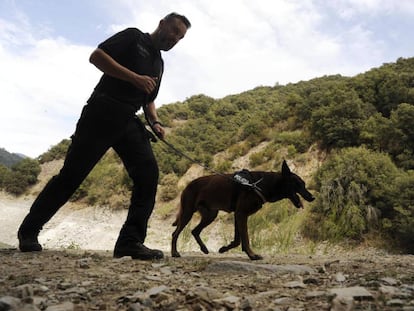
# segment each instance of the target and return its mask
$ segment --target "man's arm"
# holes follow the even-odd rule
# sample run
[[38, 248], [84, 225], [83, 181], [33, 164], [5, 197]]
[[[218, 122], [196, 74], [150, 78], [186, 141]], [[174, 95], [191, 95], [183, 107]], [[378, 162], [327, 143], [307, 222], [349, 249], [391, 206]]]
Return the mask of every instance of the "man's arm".
[[148, 120], [152, 126], [153, 129], [156, 133], [159, 138], [164, 138], [165, 134], [165, 131], [162, 124], [160, 122], [157, 115], [155, 104], [154, 102], [150, 102], [147, 106], [145, 110], [146, 116]]
[[132, 84], [136, 87], [144, 91], [148, 94], [152, 93], [156, 86], [156, 78], [148, 77], [150, 76], [140, 75], [132, 71], [118, 63], [113, 58], [100, 48], [96, 48], [90, 56], [89, 61], [93, 64], [99, 69], [106, 74], [115, 78], [126, 81]]

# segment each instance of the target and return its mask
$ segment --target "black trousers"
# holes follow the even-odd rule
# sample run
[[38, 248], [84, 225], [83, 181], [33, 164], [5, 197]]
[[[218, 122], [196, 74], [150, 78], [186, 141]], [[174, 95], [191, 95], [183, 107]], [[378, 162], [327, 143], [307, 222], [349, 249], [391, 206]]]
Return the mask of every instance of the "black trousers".
[[154, 207], [159, 172], [156, 160], [153, 154], [147, 132], [143, 124], [135, 115], [136, 109], [132, 106], [114, 101], [103, 95], [93, 94], [83, 109], [65, 159], [64, 164], [58, 175], [54, 176], [48, 183], [33, 203], [29, 213], [24, 220], [19, 230], [28, 233], [37, 233], [69, 199], [96, 164], [111, 146], [120, 157], [127, 171], [133, 182], [133, 189], [127, 218], [121, 230], [118, 241], [144, 242], [146, 235], [148, 221]]

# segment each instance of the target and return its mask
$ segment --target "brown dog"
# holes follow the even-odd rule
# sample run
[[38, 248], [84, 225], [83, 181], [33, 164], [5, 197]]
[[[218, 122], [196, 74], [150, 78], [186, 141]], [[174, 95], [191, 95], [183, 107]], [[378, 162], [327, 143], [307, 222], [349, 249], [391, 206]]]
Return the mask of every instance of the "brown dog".
[[191, 231], [203, 252], [207, 254], [209, 251], [200, 238], [201, 231], [215, 220], [219, 210], [234, 212], [235, 228], [234, 240], [229, 245], [221, 247], [219, 252], [223, 253], [242, 244], [242, 250], [246, 252], [251, 260], [263, 259], [260, 255], [255, 254], [250, 247], [247, 224], [248, 217], [258, 211], [265, 202], [275, 202], [287, 198], [298, 208], [304, 207], [298, 195], [299, 193], [305, 200], [310, 202], [314, 200], [313, 195], [306, 189], [305, 182], [297, 175], [291, 172], [285, 160], [280, 173], [257, 171], [248, 172], [250, 181], [240, 176], [229, 174], [204, 176], [196, 179], [189, 183], [182, 193], [180, 210], [174, 223], [177, 227], [172, 236], [171, 253], [173, 257], [180, 257], [177, 247], [178, 236], [191, 219], [196, 210], [201, 214], [201, 222]]

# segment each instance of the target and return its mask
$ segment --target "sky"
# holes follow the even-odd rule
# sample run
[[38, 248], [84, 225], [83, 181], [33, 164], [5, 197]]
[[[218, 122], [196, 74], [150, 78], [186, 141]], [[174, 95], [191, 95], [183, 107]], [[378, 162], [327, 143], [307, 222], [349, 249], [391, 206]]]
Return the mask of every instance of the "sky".
[[89, 56], [99, 43], [115, 33], [127, 27], [136, 27], [148, 33], [154, 31], [162, 17], [173, 11], [187, 16], [192, 25], [185, 38], [170, 51], [162, 53], [165, 64], [165, 71], [159, 94], [156, 100], [156, 106], [183, 101], [194, 95], [202, 94], [215, 98], [220, 98], [262, 86], [284, 85], [332, 74], [354, 76], [386, 63], [394, 62], [400, 57], [412, 57], [414, 49], [412, 34], [414, 27], [414, 0], [174, 0], [153, 0], [149, 1], [127, 0], [0, 0], [0, 147], [10, 152], [23, 154], [35, 158], [73, 133], [82, 108], [102, 73], [88, 61]]

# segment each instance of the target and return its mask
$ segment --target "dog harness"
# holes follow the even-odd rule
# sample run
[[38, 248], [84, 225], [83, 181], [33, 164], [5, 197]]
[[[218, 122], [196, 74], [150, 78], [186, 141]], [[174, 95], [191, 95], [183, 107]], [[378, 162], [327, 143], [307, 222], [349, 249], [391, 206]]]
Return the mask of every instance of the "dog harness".
[[[261, 188], [256, 185], [261, 182], [263, 178], [261, 178], [255, 182], [251, 182], [250, 179], [252, 179], [251, 173], [247, 169], [243, 169], [243, 170], [236, 172], [233, 176], [233, 180], [237, 183], [243, 186], [250, 188], [261, 198], [262, 202], [262, 204], [266, 203], [267, 201], [265, 197]], [[238, 191], [236, 190], [232, 198], [232, 206], [234, 205], [235, 206], [238, 195]]]

